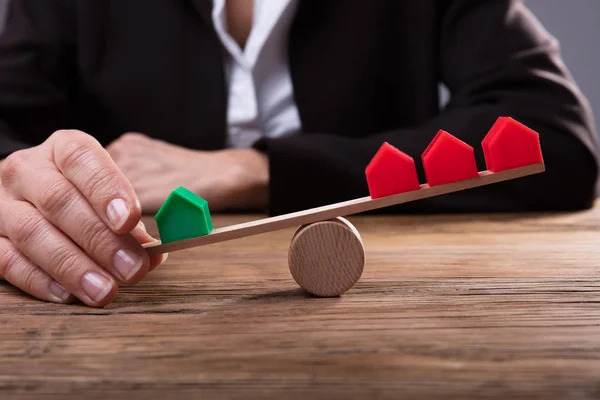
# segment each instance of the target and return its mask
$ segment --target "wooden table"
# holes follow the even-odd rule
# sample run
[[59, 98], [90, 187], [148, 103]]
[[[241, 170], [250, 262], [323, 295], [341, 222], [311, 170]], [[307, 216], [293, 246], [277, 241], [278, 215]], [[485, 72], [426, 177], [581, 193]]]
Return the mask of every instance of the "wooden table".
[[[7, 399], [73, 398], [84, 399], [145, 398], [304, 398], [308, 399], [489, 397], [600, 398], [600, 206], [593, 210], [572, 214], [459, 216], [362, 217], [350, 218], [362, 234], [367, 252], [367, 266], [360, 282], [342, 298], [314, 299], [299, 291], [287, 268], [287, 249], [293, 230], [281, 231], [171, 254], [167, 263], [138, 286], [122, 288], [116, 302], [104, 309], [46, 304], [31, 299], [0, 283], [0, 398]], [[216, 227], [252, 218], [247, 216], [216, 216]]]

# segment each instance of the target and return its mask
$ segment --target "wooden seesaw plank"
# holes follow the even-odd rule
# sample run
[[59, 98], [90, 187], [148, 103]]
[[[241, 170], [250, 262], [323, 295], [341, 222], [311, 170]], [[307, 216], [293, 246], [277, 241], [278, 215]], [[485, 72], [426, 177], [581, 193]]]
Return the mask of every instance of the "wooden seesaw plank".
[[206, 235], [189, 239], [163, 244], [156, 242], [145, 245], [150, 255], [169, 252], [231, 240], [330, 219], [341, 216], [345, 216], [432, 197], [482, 186], [519, 178], [543, 172], [546, 167], [541, 163], [495, 173], [486, 170], [479, 173], [477, 177], [470, 179], [432, 187], [427, 184], [421, 185], [419, 190], [373, 199], [369, 196], [283, 215], [248, 222], [216, 229]]

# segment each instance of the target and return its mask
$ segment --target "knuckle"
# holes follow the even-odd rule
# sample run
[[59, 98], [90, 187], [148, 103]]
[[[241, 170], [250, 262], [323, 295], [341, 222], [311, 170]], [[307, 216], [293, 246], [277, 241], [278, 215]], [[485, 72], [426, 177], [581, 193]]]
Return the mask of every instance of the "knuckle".
[[14, 248], [10, 248], [0, 255], [0, 277], [3, 277], [14, 285], [28, 293], [34, 293], [39, 276], [37, 273], [36, 269], [28, 265], [23, 255]]
[[49, 136], [46, 142], [47, 143], [52, 143], [59, 142], [63, 140], [71, 135], [76, 134], [72, 131], [68, 130], [57, 130]]
[[140, 165], [139, 162], [130, 159], [124, 158], [126, 159], [120, 160], [119, 165], [121, 171], [127, 175], [127, 173], [139, 169]]
[[10, 276], [14, 274], [17, 269], [18, 271], [18, 266], [23, 256], [15, 249], [11, 247], [5, 250], [0, 256], [0, 276], [5, 278]]
[[111, 156], [117, 153], [120, 149], [121, 145], [119, 141], [115, 141], [110, 143], [105, 147], [105, 149]]
[[90, 136], [83, 132], [79, 130], [71, 129], [64, 129], [55, 131], [46, 141], [55, 143], [60, 142], [67, 142], [71, 140], [85, 140]]
[[36, 268], [22, 268], [14, 272], [15, 274], [13, 280], [14, 281], [18, 282], [18, 287], [28, 293], [35, 293], [36, 285], [39, 276], [36, 272]]
[[20, 248], [34, 245], [35, 238], [43, 234], [46, 230], [45, 221], [39, 214], [32, 212], [24, 212], [17, 216], [15, 222], [10, 230], [9, 235], [15, 245]]
[[108, 195], [114, 192], [115, 188], [120, 187], [119, 178], [116, 172], [108, 167], [103, 167], [96, 170], [92, 175], [87, 178], [83, 191], [86, 198], [91, 199], [103, 194]]
[[94, 156], [94, 149], [90, 142], [84, 138], [79, 137], [75, 137], [68, 140], [58, 149], [56, 159], [60, 169], [67, 170], [76, 169], [86, 165], [92, 161]]
[[0, 180], [5, 183], [14, 181], [18, 174], [20, 168], [24, 165], [26, 157], [26, 150], [22, 150], [13, 153], [6, 158], [2, 163], [2, 166], [0, 172]]
[[106, 250], [107, 245], [110, 241], [111, 232], [102, 221], [94, 218], [88, 219], [81, 224], [80, 244], [86, 252], [93, 255], [97, 255]]
[[60, 179], [58, 180], [54, 180], [43, 185], [38, 192], [39, 197], [38, 198], [37, 207], [43, 215], [58, 215], [61, 210], [67, 209], [70, 204], [77, 199], [76, 189], [65, 179]]
[[121, 136], [122, 141], [129, 142], [136, 142], [144, 140], [146, 138], [143, 134], [136, 132], [127, 132]]
[[84, 264], [79, 255], [72, 251], [67, 247], [63, 246], [59, 246], [50, 253], [48, 257], [48, 266], [50, 274], [58, 281], [65, 278], [74, 276], [78, 265], [82, 265]]

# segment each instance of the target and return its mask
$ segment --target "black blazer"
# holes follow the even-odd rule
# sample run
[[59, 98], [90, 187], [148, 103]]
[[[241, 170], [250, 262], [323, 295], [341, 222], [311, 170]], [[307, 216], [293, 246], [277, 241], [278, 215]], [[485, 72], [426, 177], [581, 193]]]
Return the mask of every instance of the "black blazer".
[[[422, 183], [424, 179], [419, 157], [438, 129], [445, 129], [475, 147], [479, 169], [485, 169], [480, 143], [497, 117], [509, 115], [539, 131], [547, 170], [545, 174], [405, 205], [394, 210], [430, 212], [573, 209], [589, 207], [593, 201], [598, 169], [594, 128], [589, 107], [567, 72], [560, 57], [558, 43], [539, 25], [520, 0], [301, 0], [289, 37], [290, 70], [303, 130], [302, 135], [261, 141], [256, 146], [268, 152], [271, 171], [271, 213], [276, 214], [368, 195], [364, 167], [385, 140], [416, 158]], [[41, 142], [57, 129], [74, 128], [90, 133], [105, 145], [126, 131], [136, 131], [194, 149], [223, 149], [226, 135], [226, 90], [221, 47], [210, 20], [212, 0], [12, 0], [5, 32], [0, 38], [0, 157]], [[447, 85], [453, 97], [445, 109], [439, 110], [438, 83]]]

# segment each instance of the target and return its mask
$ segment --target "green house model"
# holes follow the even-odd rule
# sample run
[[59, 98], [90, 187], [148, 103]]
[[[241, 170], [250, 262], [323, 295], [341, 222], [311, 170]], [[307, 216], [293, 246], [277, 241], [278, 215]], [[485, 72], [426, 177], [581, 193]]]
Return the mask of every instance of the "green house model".
[[213, 230], [213, 226], [207, 201], [183, 187], [177, 187], [168, 197], [155, 216], [158, 227], [160, 238], [162, 243], [167, 243], [205, 235], [209, 233]]

